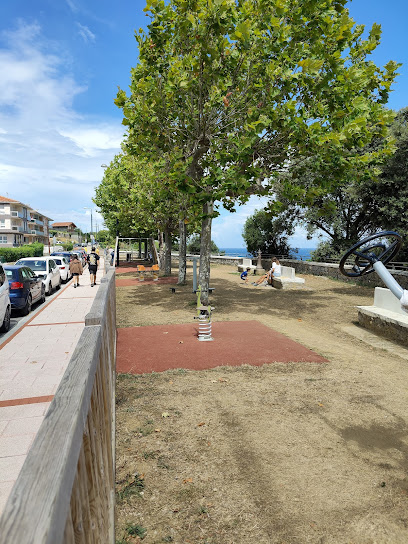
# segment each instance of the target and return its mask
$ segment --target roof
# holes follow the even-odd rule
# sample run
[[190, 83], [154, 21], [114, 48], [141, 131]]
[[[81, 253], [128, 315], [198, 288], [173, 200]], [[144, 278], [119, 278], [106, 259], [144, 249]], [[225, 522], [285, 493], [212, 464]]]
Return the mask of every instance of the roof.
[[0, 203], [10, 203], [21, 204], [21, 205], [38, 214], [43, 216], [45, 219], [52, 220], [52, 219], [39, 212], [30, 206], [20, 201], [6, 197], [0, 195]]
[[51, 225], [51, 227], [65, 227], [72, 226], [76, 228], [76, 225], [72, 222], [56, 222]]
[[7, 203], [5, 202], [14, 203], [12, 202], [17, 203], [18, 203], [20, 202], [13, 199], [10, 199], [6, 197], [2, 196], [0, 196], [0, 202]]

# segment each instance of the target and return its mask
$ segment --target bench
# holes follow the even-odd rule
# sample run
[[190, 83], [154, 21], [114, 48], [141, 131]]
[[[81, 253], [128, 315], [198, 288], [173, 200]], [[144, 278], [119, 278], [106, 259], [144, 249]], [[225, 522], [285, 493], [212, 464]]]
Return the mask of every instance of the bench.
[[376, 287], [374, 291], [374, 304], [371, 306], [357, 306], [358, 312], [358, 320], [360, 325], [380, 335], [404, 345], [408, 347], [408, 314], [402, 310], [399, 300], [388, 288]]
[[238, 267], [238, 272], [242, 272], [246, 270], [247, 268], [251, 268], [250, 269], [253, 274], [254, 270], [255, 272], [256, 266], [252, 264], [252, 259], [250, 258], [242, 258], [242, 264], [239, 264]]
[[295, 268], [285, 266], [281, 266], [281, 277], [272, 277], [272, 286], [277, 289], [300, 288], [304, 286], [305, 280], [302, 278], [297, 278], [295, 275]]

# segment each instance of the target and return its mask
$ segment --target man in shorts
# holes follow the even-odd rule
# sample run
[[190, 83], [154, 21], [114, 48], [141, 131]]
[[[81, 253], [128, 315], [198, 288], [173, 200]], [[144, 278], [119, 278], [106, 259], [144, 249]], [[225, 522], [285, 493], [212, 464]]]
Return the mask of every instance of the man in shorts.
[[98, 267], [99, 256], [96, 252], [94, 247], [92, 247], [91, 252], [87, 257], [88, 266], [90, 274], [91, 282], [91, 287], [92, 287], [97, 284], [96, 283], [96, 275]]

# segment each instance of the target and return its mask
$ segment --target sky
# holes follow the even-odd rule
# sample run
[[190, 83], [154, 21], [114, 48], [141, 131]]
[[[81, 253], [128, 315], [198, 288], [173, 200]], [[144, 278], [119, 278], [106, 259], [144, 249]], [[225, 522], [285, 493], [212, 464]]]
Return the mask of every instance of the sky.
[[[89, 231], [92, 210], [93, 227], [103, 228], [103, 220], [92, 201], [95, 189], [103, 178], [103, 165], [108, 164], [119, 151], [124, 132], [121, 112], [113, 103], [118, 87], [127, 91], [130, 83], [130, 69], [137, 64], [138, 53], [134, 32], [141, 27], [145, 28], [149, 20], [143, 11], [146, 0], [2, 0], [0, 7], [0, 195], [24, 202], [56, 221], [72, 221], [84, 231]], [[371, 57], [381, 67], [391, 59], [403, 64], [387, 105], [395, 110], [408, 106], [408, 48], [406, 28], [408, 17], [408, 0], [354, 0], [348, 4], [352, 18], [369, 28], [374, 22], [381, 24], [383, 33], [381, 44]], [[225, 211], [213, 222], [213, 239], [219, 247], [245, 247], [241, 234], [246, 218], [264, 205], [262, 199], [252, 196], [250, 201], [232, 214]], [[318, 239], [307, 240], [301, 228], [290, 240], [291, 247], [315, 247]]]

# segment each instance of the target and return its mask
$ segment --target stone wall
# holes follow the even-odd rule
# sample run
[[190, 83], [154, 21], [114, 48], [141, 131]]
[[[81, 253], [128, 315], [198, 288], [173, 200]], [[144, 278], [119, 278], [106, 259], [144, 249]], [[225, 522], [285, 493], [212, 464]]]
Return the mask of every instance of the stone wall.
[[[359, 278], [348, 278], [340, 272], [338, 264], [303, 261], [291, 259], [281, 259], [281, 264], [285, 266], [294, 267], [297, 274], [308, 274], [333, 278], [340, 281], [361, 285], [372, 287], [386, 287], [378, 275], [374, 272]], [[243, 259], [239, 257], [223, 256], [211, 256], [211, 263], [225, 264], [230, 265], [242, 265]], [[390, 270], [395, 279], [404, 289], [408, 289], [408, 272], [402, 271]], [[265, 270], [269, 270], [271, 266], [271, 260], [262, 259], [262, 265]], [[257, 262], [257, 258], [252, 258], [252, 264], [256, 266]], [[191, 260], [193, 256], [199, 259], [198, 254], [197, 256], [188, 255], [186, 259]], [[178, 261], [178, 254], [175, 253], [171, 256]]]
[[[341, 273], [337, 264], [303, 261], [302, 261], [288, 259], [280, 262], [282, 265], [294, 267], [297, 274], [310, 274], [320, 276], [324, 276], [333, 278], [337, 280], [372, 287], [386, 287], [378, 275], [374, 272], [361, 277], [352, 278], [348, 278]], [[408, 272], [404, 271], [390, 271], [396, 280], [404, 289], [408, 289]]]

